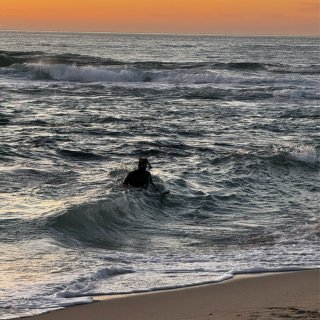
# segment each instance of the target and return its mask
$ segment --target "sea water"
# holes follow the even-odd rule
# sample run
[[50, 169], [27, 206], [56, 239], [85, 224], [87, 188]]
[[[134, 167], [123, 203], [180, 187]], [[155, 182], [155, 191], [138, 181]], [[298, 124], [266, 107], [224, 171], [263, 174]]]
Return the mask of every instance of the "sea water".
[[[0, 319], [6, 319], [39, 313], [78, 303], [88, 303], [94, 294], [113, 294], [176, 287], [226, 279], [243, 272], [280, 271], [320, 267], [319, 241], [320, 231], [319, 206], [320, 137], [319, 133], [320, 69], [319, 38], [193, 36], [171, 35], [135, 35], [92, 33], [40, 33], [0, 32]], [[138, 157], [148, 157], [153, 166], [151, 171], [155, 184], [172, 192], [167, 198], [151, 190], [124, 189], [122, 182], [128, 172], [136, 167]]]

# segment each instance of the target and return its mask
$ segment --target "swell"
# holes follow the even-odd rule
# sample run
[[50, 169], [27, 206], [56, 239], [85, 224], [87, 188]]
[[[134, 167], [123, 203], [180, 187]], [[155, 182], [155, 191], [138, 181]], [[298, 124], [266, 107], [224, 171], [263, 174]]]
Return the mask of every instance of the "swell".
[[63, 64], [70, 65], [75, 64], [80, 66], [91, 65], [100, 65], [104, 66], [109, 65], [122, 65], [123, 63], [119, 61], [111, 59], [91, 56], [87, 56], [78, 54], [51, 54], [39, 51], [0, 51], [0, 67], [9, 67], [16, 64], [32, 63], [57, 64]]
[[10, 243], [47, 237], [53, 238], [63, 246], [73, 246], [74, 244], [115, 249], [124, 246], [129, 247], [133, 245], [136, 247], [144, 246], [148, 237], [155, 232], [161, 234], [161, 222], [165, 215], [156, 214], [160, 210], [160, 203], [163, 199], [160, 194], [134, 190], [124, 192], [120, 188], [117, 193], [113, 193], [101, 200], [92, 200], [83, 203], [71, 205], [65, 208], [32, 219], [10, 218], [0, 221], [0, 242], [5, 243]]
[[254, 163], [259, 166], [264, 166], [268, 165], [273, 166], [282, 166], [286, 167], [290, 166], [298, 168], [304, 168], [316, 172], [320, 170], [320, 157], [316, 149], [313, 145], [286, 145], [282, 146], [272, 146], [261, 149], [260, 148], [242, 149], [233, 152], [229, 152], [224, 155], [220, 155], [214, 159], [214, 164], [222, 163], [226, 161], [240, 161], [246, 163]]
[[[51, 238], [58, 242], [60, 246], [67, 248], [77, 246], [110, 249], [110, 250], [125, 249], [145, 250], [146, 246], [150, 250], [166, 245], [170, 248], [171, 244], [184, 239], [186, 247], [196, 245], [201, 247], [225, 245], [274, 245], [282, 236], [285, 240], [288, 233], [296, 236], [296, 241], [302, 238], [315, 242], [319, 236], [319, 222], [304, 225], [302, 233], [297, 234], [296, 230], [301, 228], [295, 225], [282, 228], [281, 223], [282, 219], [286, 219], [286, 212], [280, 209], [282, 201], [278, 198], [276, 202], [278, 209], [274, 212], [279, 222], [270, 229], [259, 223], [259, 219], [263, 220], [272, 213], [267, 207], [251, 206], [247, 196], [252, 198], [259, 197], [259, 190], [257, 176], [252, 175], [253, 167], [244, 166], [240, 160], [234, 170], [239, 170], [239, 176], [223, 180], [215, 185], [221, 184], [225, 191], [217, 191], [210, 195], [200, 191], [193, 190], [188, 181], [174, 181], [175, 186], [181, 190], [175, 190], [171, 199], [166, 200], [165, 209], [160, 205], [159, 197], [139, 191], [123, 193], [121, 192], [110, 194], [108, 198], [70, 206], [57, 212], [33, 219], [9, 219], [0, 221], [0, 242], [13, 244], [22, 241], [27, 241], [44, 238]], [[298, 207], [297, 210], [290, 210], [290, 220], [294, 214], [302, 215]], [[251, 221], [255, 221], [254, 225], [246, 225], [245, 221]], [[281, 194], [281, 184], [275, 192]], [[273, 196], [269, 203], [272, 207]], [[246, 170], [252, 171], [250, 176]], [[165, 238], [164, 243], [158, 243]], [[280, 178], [274, 185], [279, 184]], [[262, 175], [269, 172], [265, 170]]]
[[[288, 77], [284, 79], [274, 79], [274, 77], [255, 73], [248, 76], [244, 72], [235, 73], [225, 72], [218, 70], [204, 68], [200, 68], [161, 70], [138, 68], [129, 65], [121, 66], [96, 66], [88, 65], [84, 66], [60, 64], [27, 63], [17, 67], [17, 71], [23, 76], [33, 80], [71, 82], [88, 83], [99, 83], [106, 85], [115, 83], [126, 86], [139, 85], [141, 90], [141, 82], [146, 88], [157, 86], [161, 93], [169, 91], [178, 86], [216, 86], [219, 88], [196, 88], [186, 93], [186, 98], [215, 99], [225, 99], [229, 94], [234, 95], [241, 100], [245, 100], [277, 98], [277, 99], [290, 98], [298, 99], [302, 98], [311, 99], [319, 99], [320, 97], [314, 82], [310, 80], [301, 80], [294, 78]], [[246, 86], [243, 88], [236, 88], [237, 85]], [[249, 90], [248, 86], [255, 86]], [[286, 83], [284, 87], [283, 83], [285, 79]], [[231, 90], [230, 86], [235, 87]], [[310, 86], [305, 88], [306, 85]]]
[[[250, 238], [242, 237], [238, 229], [229, 233], [217, 232], [213, 237], [212, 230], [221, 223], [234, 220], [237, 215], [245, 214], [248, 220], [255, 220], [257, 215], [268, 215], [269, 205], [274, 202], [278, 208], [282, 202], [285, 209], [292, 192], [298, 194], [314, 194], [319, 191], [317, 177], [320, 167], [320, 159], [316, 148], [311, 145], [292, 145], [261, 148], [253, 146], [242, 150], [235, 150], [231, 145], [217, 144], [211, 148], [192, 147], [174, 141], [154, 141], [153, 149], [162, 151], [165, 157], [185, 158], [193, 153], [207, 155], [200, 166], [184, 166], [179, 171], [179, 177], [172, 177], [168, 184], [172, 192], [168, 199], [162, 199], [159, 194], [147, 191], [127, 190], [114, 185], [114, 190], [103, 196], [102, 200], [93, 200], [46, 214], [35, 219], [9, 219], [0, 221], [0, 241], [9, 243], [48, 236], [53, 238], [63, 245], [72, 246], [76, 244], [113, 249], [123, 247], [133, 247], [143, 249], [153, 237], [176, 239], [187, 237], [190, 241], [195, 239], [205, 245], [216, 243], [237, 244], [233, 239], [241, 239], [242, 244], [247, 244], [251, 241], [258, 241], [255, 237], [259, 230], [254, 230]], [[8, 180], [8, 175], [4, 176], [3, 181], [7, 180], [14, 186], [14, 179], [18, 179], [17, 183], [25, 188], [28, 181], [46, 182], [48, 193], [58, 183], [59, 188], [70, 194], [70, 190], [63, 189], [60, 185], [64, 181], [61, 174], [56, 173], [56, 177], [52, 177], [54, 172], [47, 173], [37, 170], [19, 170]], [[80, 158], [84, 160], [95, 158], [95, 154], [89, 154], [63, 148], [61, 156]], [[110, 172], [112, 180], [123, 179], [123, 173]], [[206, 226], [200, 235], [195, 228], [190, 226]], [[299, 207], [291, 204], [290, 212], [300, 212]], [[314, 201], [310, 196], [309, 209], [314, 210]], [[69, 174], [67, 179], [72, 181], [66, 187], [76, 182]], [[279, 215], [286, 214], [283, 208], [284, 212], [279, 211]], [[298, 205], [300, 200], [292, 200]], [[209, 190], [205, 187], [210, 184]]]
[[291, 164], [293, 163], [301, 167], [307, 167], [316, 171], [320, 170], [319, 169], [320, 161], [320, 157], [316, 150], [314, 146], [308, 145], [302, 145], [298, 146], [290, 146], [278, 147], [274, 149], [275, 154], [272, 158], [273, 161], [275, 161], [286, 164]]
[[138, 69], [151, 70], [167, 70], [180, 69], [209, 68], [215, 70], [255, 71], [265, 71], [273, 73], [286, 73], [309, 74], [320, 74], [320, 65], [313, 64], [307, 65], [289, 65], [278, 63], [249, 62], [245, 61], [235, 62], [214, 62], [210, 61], [206, 62], [174, 62], [152, 61], [138, 61], [134, 62], [130, 61], [121, 61], [109, 58], [68, 53], [62, 54], [54, 54], [38, 51], [0, 51], [0, 67], [8, 67], [19, 64], [35, 63], [63, 65], [92, 66], [130, 66]]
[[[176, 187], [163, 207], [158, 196], [147, 195], [142, 192], [115, 193], [102, 200], [73, 205], [54, 213], [34, 219], [9, 219], [0, 221], [0, 242], [10, 244], [44, 238], [54, 239], [60, 246], [68, 248], [76, 246], [117, 250], [128, 250], [132, 249], [140, 251], [162, 249], [166, 246], [168, 250], [178, 242], [186, 248], [194, 246], [200, 247], [231, 246], [273, 245], [278, 242], [280, 238], [288, 239], [288, 234], [294, 235], [297, 243], [303, 239], [307, 241], [316, 241], [319, 236], [319, 222], [309, 224], [297, 235], [298, 222], [285, 227], [281, 226], [284, 220], [309, 214], [299, 209], [299, 201], [296, 202], [297, 208], [291, 207], [287, 213], [287, 203], [295, 201], [288, 193], [282, 190], [282, 186], [290, 181], [287, 179], [277, 178], [283, 171], [274, 170], [271, 174], [265, 164], [247, 160], [246, 165], [240, 160], [233, 166], [233, 170], [238, 172], [238, 176], [222, 176], [215, 184], [220, 190], [210, 194], [194, 189], [191, 181], [182, 179], [173, 181], [171, 185]], [[265, 218], [278, 217], [271, 228], [264, 225]], [[293, 193], [305, 192], [307, 186], [300, 185], [292, 189]], [[268, 188], [271, 193], [267, 196], [262, 194], [264, 188]], [[308, 207], [315, 209], [316, 204], [308, 203]], [[260, 171], [256, 170], [259, 165]], [[319, 190], [309, 190], [319, 192]]]
[[114, 198], [96, 203], [90, 203], [72, 207], [58, 216], [51, 218], [49, 224], [56, 235], [59, 238], [64, 242], [76, 241], [91, 246], [109, 248], [117, 248], [125, 245], [128, 240], [128, 236], [130, 233], [130, 239], [134, 239], [133, 231], [137, 226], [137, 222], [131, 221], [130, 216], [126, 211]]

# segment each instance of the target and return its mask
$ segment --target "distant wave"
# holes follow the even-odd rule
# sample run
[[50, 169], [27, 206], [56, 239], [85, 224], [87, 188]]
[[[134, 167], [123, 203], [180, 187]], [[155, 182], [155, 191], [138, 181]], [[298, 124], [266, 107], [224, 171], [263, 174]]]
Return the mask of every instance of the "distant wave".
[[275, 149], [276, 154], [279, 154], [285, 156], [287, 160], [314, 166], [319, 165], [320, 161], [320, 157], [316, 150], [314, 146], [308, 145], [292, 146], [288, 145], [290, 146], [279, 147]]
[[[88, 65], [84, 66], [60, 64], [34, 63], [27, 63], [18, 66], [19, 70], [28, 74], [28, 77], [37, 80], [47, 80], [90, 83], [98, 82], [113, 83], [157, 83], [171, 86], [182, 85], [207, 85], [240, 84], [254, 86], [261, 84], [271, 88], [254, 88], [244, 90], [245, 92], [236, 93], [242, 88], [230, 90], [227, 88], [221, 89], [203, 88], [199, 89], [193, 88], [191, 92], [186, 92], [186, 97], [190, 98], [211, 99], [220, 99], [225, 97], [225, 93], [229, 96], [234, 94], [238, 99], [280, 98], [287, 97], [296, 98], [303, 97], [307, 99], [316, 99], [320, 98], [319, 94], [313, 90], [306, 90], [302, 88], [291, 89], [272, 87], [277, 79], [259, 74], [232, 73], [204, 68], [178, 69], [165, 70], [145, 69], [137, 68], [133, 66], [93, 66]], [[166, 86], [165, 91], [169, 90]]]
[[[293, 165], [300, 168], [307, 167], [316, 171], [318, 171], [320, 162], [320, 157], [316, 149], [313, 145], [292, 145], [288, 144], [288, 145], [277, 146], [273, 146], [271, 150], [267, 149], [256, 151], [252, 151], [240, 150], [240, 151], [230, 155], [231, 158], [246, 158], [246, 161], [250, 159], [255, 162], [257, 166], [261, 165], [261, 160], [266, 160], [270, 164], [275, 164], [288, 166], [289, 165]], [[262, 163], [262, 167], [266, 164]]]
[[126, 68], [118, 69], [114, 69], [92, 66], [83, 66], [60, 64], [27, 63], [26, 67], [31, 70], [35, 79], [40, 80], [52, 80], [65, 81], [88, 82], [139, 82], [148, 81], [148, 77], [145, 73], [138, 70], [131, 70]]
[[102, 156], [91, 152], [87, 152], [83, 151], [75, 150], [62, 149], [58, 151], [62, 156], [72, 158], [76, 160], [83, 160], [81, 161], [88, 160], [100, 160], [103, 158]]
[[[185, 92], [184, 96], [189, 99], [197, 99], [220, 100], [233, 98], [239, 100], [246, 100], [269, 99], [273, 98], [280, 99], [290, 98], [291, 99], [313, 99], [317, 100], [320, 99], [320, 93], [316, 91], [311, 89], [297, 88], [286, 88], [280, 89], [272, 86], [259, 88], [240, 88], [234, 89], [214, 88], [210, 86], [205, 86], [201, 88], [194, 88], [190, 89]], [[239, 82], [241, 81], [239, 78]], [[311, 117], [310, 115], [307, 117]]]
[[27, 52], [19, 51], [0, 51], [0, 67], [9, 67], [16, 64], [33, 63], [61, 64], [71, 65], [74, 64], [81, 66], [90, 65], [121, 65], [125, 63], [119, 61], [106, 58], [102, 58], [98, 57], [81, 55], [75, 54], [50, 54], [42, 52], [36, 51]]
[[242, 61], [221, 63], [219, 62], [180, 62], [146, 61], [121, 61], [109, 58], [104, 58], [100, 57], [66, 53], [67, 54], [53, 54], [37, 51], [0, 51], [0, 67], [10, 67], [19, 64], [43, 64], [64, 65], [68, 66], [72, 65], [77, 66], [126, 66], [146, 70], [161, 70], [184, 69], [204, 68], [208, 69], [219, 70], [219, 69], [241, 71], [262, 71], [274, 73], [287, 73], [310, 74], [320, 74], [320, 65], [303, 65], [295, 66], [280, 64], [253, 62]]

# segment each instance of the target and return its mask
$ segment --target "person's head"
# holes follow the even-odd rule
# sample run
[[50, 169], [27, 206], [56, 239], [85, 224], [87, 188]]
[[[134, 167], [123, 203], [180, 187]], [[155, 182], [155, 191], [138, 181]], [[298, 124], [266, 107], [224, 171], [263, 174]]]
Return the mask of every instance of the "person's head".
[[139, 161], [138, 166], [139, 170], [143, 170], [145, 171], [147, 169], [148, 165], [148, 159], [146, 158], [139, 158]]

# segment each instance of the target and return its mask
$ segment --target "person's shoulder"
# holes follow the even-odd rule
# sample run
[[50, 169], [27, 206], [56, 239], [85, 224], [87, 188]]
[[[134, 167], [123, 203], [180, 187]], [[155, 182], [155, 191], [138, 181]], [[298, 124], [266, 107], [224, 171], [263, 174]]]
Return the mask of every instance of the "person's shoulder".
[[149, 171], [145, 171], [145, 173], [146, 177], [151, 178], [151, 173]]
[[128, 177], [132, 177], [136, 176], [139, 172], [138, 170], [134, 170], [128, 173]]

